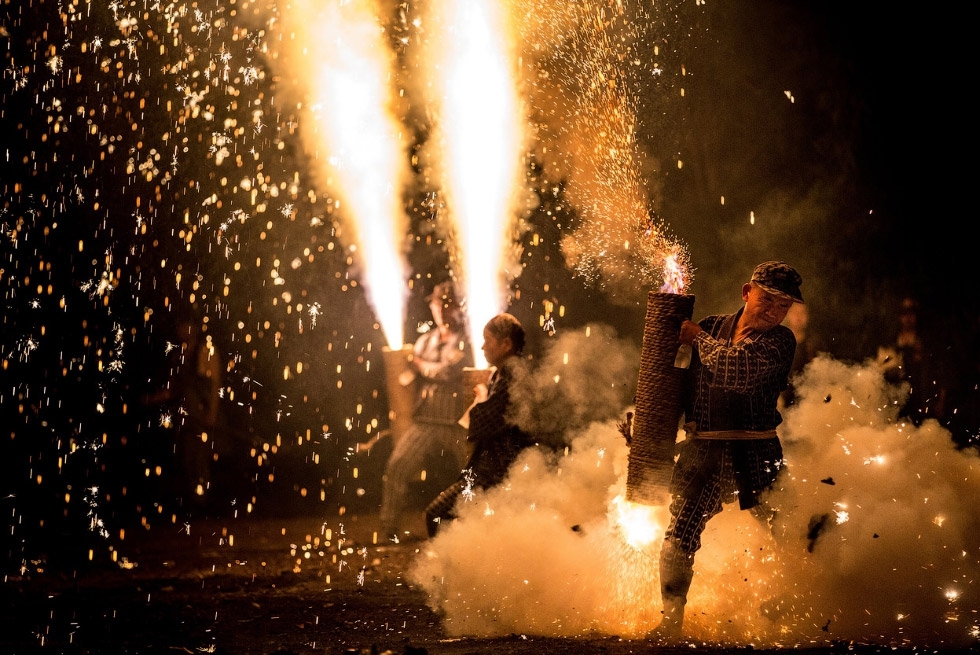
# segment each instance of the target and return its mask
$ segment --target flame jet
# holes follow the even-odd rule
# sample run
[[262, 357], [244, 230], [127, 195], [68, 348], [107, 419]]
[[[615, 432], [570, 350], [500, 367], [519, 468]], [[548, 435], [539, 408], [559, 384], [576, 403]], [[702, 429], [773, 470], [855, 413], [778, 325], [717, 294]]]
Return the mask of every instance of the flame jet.
[[[507, 236], [514, 220], [514, 207], [521, 179], [521, 165], [524, 142], [522, 105], [519, 97], [507, 3], [497, 0], [435, 0], [429, 4], [423, 18], [422, 76], [427, 82], [428, 102], [438, 120], [436, 146], [432, 155], [440, 174], [455, 228], [454, 249], [461, 260], [471, 341], [476, 346], [481, 342], [472, 334], [506, 306]], [[475, 346], [476, 366], [486, 368], [481, 350]], [[509, 268], [515, 278], [519, 267]]]
[[407, 262], [401, 245], [408, 227], [400, 192], [408, 176], [401, 126], [389, 109], [392, 100], [389, 85], [394, 59], [378, 20], [378, 6], [371, 0], [334, 0], [323, 4], [300, 0], [292, 5], [293, 36], [301, 49], [294, 61], [310, 61], [310, 103], [316, 132], [313, 141], [327, 186], [338, 196], [341, 212], [348, 218], [354, 237], [348, 246], [362, 271], [360, 278], [390, 347], [394, 349], [402, 348], [404, 337]]

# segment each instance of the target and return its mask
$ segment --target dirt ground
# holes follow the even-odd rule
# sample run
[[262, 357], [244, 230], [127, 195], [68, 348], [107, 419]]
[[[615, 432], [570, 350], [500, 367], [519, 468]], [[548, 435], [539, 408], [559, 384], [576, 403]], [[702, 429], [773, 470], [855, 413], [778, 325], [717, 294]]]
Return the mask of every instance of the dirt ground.
[[[435, 655], [601, 654], [606, 655], [670, 652], [683, 648], [709, 654], [737, 651], [699, 643], [668, 647], [648, 641], [608, 637], [557, 639], [515, 634], [504, 638], [448, 637], [440, 618], [426, 606], [425, 594], [408, 583], [404, 573], [425, 542], [418, 538], [393, 543], [375, 544], [376, 516], [355, 516], [329, 525], [315, 518], [202, 520], [123, 535], [115, 563], [91, 564], [66, 573], [38, 560], [3, 579], [0, 654], [11, 655], [38, 653], [89, 654], [223, 653], [238, 655], [428, 654]], [[899, 652], [890, 648], [842, 644], [838, 647], [793, 652], [822, 653]]]

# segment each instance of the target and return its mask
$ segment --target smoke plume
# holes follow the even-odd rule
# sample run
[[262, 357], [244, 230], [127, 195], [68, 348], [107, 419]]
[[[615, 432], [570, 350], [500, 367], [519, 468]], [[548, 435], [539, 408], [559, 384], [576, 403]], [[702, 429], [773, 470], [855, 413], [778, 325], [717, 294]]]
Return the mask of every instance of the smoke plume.
[[637, 376], [639, 353], [631, 342], [618, 338], [611, 327], [601, 324], [591, 324], [580, 330], [564, 332], [548, 343], [547, 350], [535, 364], [532, 373], [514, 381], [512, 393], [513, 402], [509, 418], [524, 430], [551, 445], [564, 448], [567, 439], [594, 423], [612, 420], [618, 417], [619, 410], [631, 401]]
[[[779, 431], [788, 463], [771, 495], [780, 512], [771, 531], [731, 505], [709, 523], [698, 558], [685, 621], [686, 637], [692, 641], [773, 647], [824, 645], [844, 641], [891, 645], [961, 647], [976, 643], [980, 627], [977, 581], [980, 537], [975, 501], [980, 495], [980, 460], [975, 451], [957, 451], [948, 433], [933, 421], [918, 428], [899, 419], [899, 391], [886, 383], [875, 363], [847, 364], [823, 355], [808, 366], [798, 383], [799, 401], [785, 412]], [[652, 508], [661, 537], [640, 549], [625, 544], [618, 512], [624, 490], [628, 448], [613, 422], [606, 419], [567, 436], [568, 450], [530, 449], [514, 464], [507, 481], [461, 505], [460, 519], [427, 544], [410, 575], [429, 595], [431, 607], [443, 613], [450, 634], [499, 635], [514, 633], [574, 637], [598, 633], [640, 639], [658, 624], [661, 609], [657, 560], [665, 519], [664, 508]]]

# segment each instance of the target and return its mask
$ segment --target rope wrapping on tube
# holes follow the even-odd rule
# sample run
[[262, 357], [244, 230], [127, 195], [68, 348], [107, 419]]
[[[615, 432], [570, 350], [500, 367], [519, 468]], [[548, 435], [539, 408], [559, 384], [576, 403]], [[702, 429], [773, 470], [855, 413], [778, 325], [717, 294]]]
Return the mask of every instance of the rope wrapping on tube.
[[674, 363], [679, 345], [678, 339], [681, 320], [692, 318], [695, 296], [686, 294], [676, 294], [650, 291], [648, 300], [640, 362], [627, 473], [627, 500], [647, 504], [664, 504], [669, 498], [669, 483], [674, 461], [674, 448], [682, 409], [681, 396], [685, 369], [675, 368]]

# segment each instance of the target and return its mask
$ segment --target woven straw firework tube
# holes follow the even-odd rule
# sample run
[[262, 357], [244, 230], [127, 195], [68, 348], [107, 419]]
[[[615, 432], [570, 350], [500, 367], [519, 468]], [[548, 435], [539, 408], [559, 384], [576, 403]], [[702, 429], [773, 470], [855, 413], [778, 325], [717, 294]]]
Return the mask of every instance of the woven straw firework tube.
[[412, 423], [414, 406], [418, 393], [418, 380], [406, 385], [402, 384], [400, 379], [403, 373], [410, 371], [410, 362], [413, 355], [413, 348], [410, 344], [404, 346], [400, 349], [394, 349], [384, 346], [382, 350], [385, 367], [386, 389], [388, 397], [389, 411], [389, 418], [392, 439], [396, 442], [407, 432]]
[[488, 384], [491, 375], [493, 371], [492, 369], [486, 369], [471, 367], [465, 367], [463, 370], [463, 381], [462, 385], [463, 401], [463, 406], [468, 407], [475, 401], [475, 394], [474, 387], [480, 384]]
[[685, 370], [674, 366], [679, 344], [678, 339], [681, 320], [692, 318], [695, 297], [691, 295], [656, 292], [649, 292], [641, 353], [627, 474], [627, 501], [649, 504], [665, 504], [669, 499], [669, 483], [674, 461], [674, 449], [681, 412], [681, 394]]

